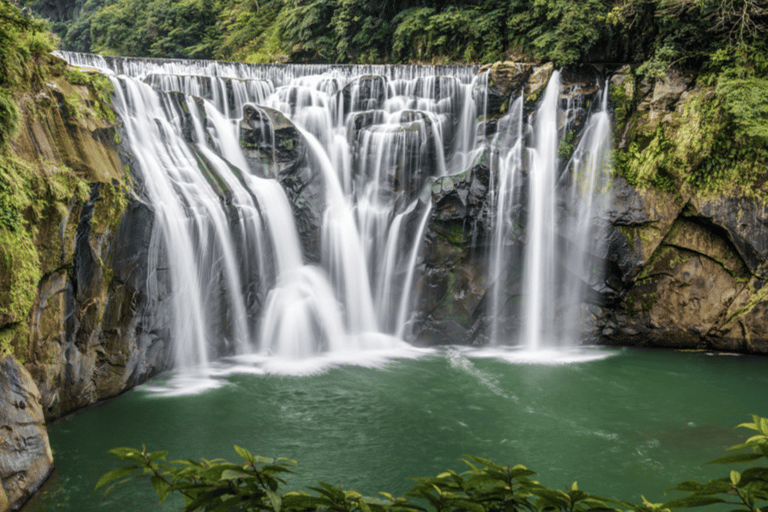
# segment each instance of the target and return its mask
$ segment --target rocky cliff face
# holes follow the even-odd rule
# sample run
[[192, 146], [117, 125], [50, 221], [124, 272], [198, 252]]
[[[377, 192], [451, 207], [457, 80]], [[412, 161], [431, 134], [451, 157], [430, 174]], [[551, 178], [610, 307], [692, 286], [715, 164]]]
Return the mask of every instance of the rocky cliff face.
[[[768, 296], [765, 292], [768, 234], [764, 184], [767, 169], [755, 171], [759, 177], [749, 186], [725, 179], [714, 183], [697, 181], [714, 146], [703, 132], [705, 120], [693, 116], [702, 103], [712, 99], [706, 87], [697, 87], [693, 76], [676, 71], [653, 83], [635, 77], [629, 66], [614, 71], [591, 66], [563, 70], [563, 101], [582, 95], [581, 101], [595, 101], [596, 84], [609, 76], [617, 147], [614, 157], [614, 178], [607, 194], [611, 205], [598, 221], [608, 227], [595, 246], [604, 248], [603, 253], [588, 255], [607, 269], [605, 278], [588, 293], [584, 316], [588, 342], [616, 345], [739, 351], [753, 353], [768, 353]], [[426, 238], [419, 289], [421, 299], [415, 334], [421, 343], [487, 343], [487, 297], [494, 284], [485, 278], [490, 224], [488, 153], [463, 175], [435, 180], [431, 192], [433, 211]], [[551, 66], [533, 66], [499, 62], [488, 68], [488, 114], [485, 133], [505, 111], [509, 94], [522, 88], [534, 100], [552, 72]], [[507, 301], [521, 301], [512, 276]], [[663, 149], [654, 146], [662, 136]]]
[[45, 426], [40, 394], [29, 373], [12, 355], [0, 356], [0, 484], [0, 511], [18, 508], [41, 486], [53, 469], [53, 458]]
[[[23, 127], [14, 142], [19, 161], [7, 164], [3, 193], [16, 186], [27, 199], [17, 201], [22, 216], [0, 230], [3, 272], [0, 276], [0, 337], [4, 348], [23, 362], [39, 385], [44, 414], [51, 419], [115, 395], [170, 366], [170, 349], [162, 319], [144, 312], [158, 310], [146, 290], [153, 210], [136, 195], [126, 169], [133, 159], [119, 148], [120, 127], [108, 119], [92, 84], [67, 82], [63, 68], [40, 90], [22, 95]], [[707, 189], [685, 179], [707, 163], [693, 143], [707, 144], [692, 107], [707, 100], [707, 88], [696, 87], [694, 77], [675, 72], [653, 84], [638, 79], [628, 67], [615, 71], [589, 66], [563, 70], [563, 101], [587, 105], [595, 101], [599, 83], [610, 77], [617, 151], [617, 172], [608, 194], [612, 204], [601, 221], [609, 227], [601, 244], [605, 252], [589, 255], [608, 269], [604, 281], [592, 287], [585, 314], [591, 342], [764, 352], [768, 350], [768, 319], [764, 284], [768, 276], [768, 236], [760, 182], [749, 191], [733, 186]], [[461, 175], [428, 180], [420, 195], [433, 206], [420, 262], [419, 299], [413, 330], [414, 339], [426, 344], [487, 342], [487, 296], [495, 284], [487, 276], [489, 234], [492, 221], [489, 200], [496, 184], [491, 153], [485, 152]], [[307, 259], [318, 260], [319, 219], [324, 193], [318, 178], [308, 174], [302, 139], [287, 119], [268, 109], [249, 109], [240, 126], [243, 145], [255, 173], [280, 180], [292, 201]], [[553, 70], [552, 65], [498, 63], [488, 67], [488, 94], [481, 100], [489, 105], [479, 132], [489, 137], [508, 108], [512, 92], [525, 89], [529, 113]], [[519, 301], [519, 272], [507, 269], [508, 301]], [[663, 151], [652, 146], [661, 133], [667, 139]], [[276, 133], [262, 133], [266, 115]], [[376, 96], [372, 77], [367, 96]]]
[[151, 209], [136, 198], [123, 161], [129, 162], [130, 155], [119, 156], [119, 131], [103, 101], [99, 99], [98, 88], [110, 86], [106, 78], [73, 71], [56, 60], [44, 86], [18, 95], [22, 116], [21, 128], [13, 143], [14, 157], [5, 162], [3, 180], [15, 188], [4, 188], [4, 200], [14, 206], [18, 218], [0, 227], [0, 265], [4, 265], [0, 285], [0, 336], [4, 349], [24, 363], [40, 389], [42, 409], [47, 419], [53, 419], [118, 394], [165, 367], [166, 347], [143, 329], [141, 315], [145, 302], [147, 255], [152, 223]]

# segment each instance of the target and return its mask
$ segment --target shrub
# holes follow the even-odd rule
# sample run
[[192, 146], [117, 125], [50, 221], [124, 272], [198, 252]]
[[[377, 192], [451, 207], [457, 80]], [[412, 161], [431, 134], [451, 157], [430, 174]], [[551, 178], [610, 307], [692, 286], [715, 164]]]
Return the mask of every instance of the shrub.
[[[768, 501], [768, 467], [751, 467], [741, 472], [733, 470], [725, 477], [703, 484], [691, 481], [679, 483], [671, 490], [686, 492], [690, 495], [663, 503], [651, 503], [644, 499], [641, 505], [592, 495], [580, 490], [576, 482], [564, 490], [548, 488], [529, 478], [536, 474], [522, 465], [502, 466], [486, 459], [470, 456], [463, 460], [470, 468], [462, 474], [451, 470], [430, 478], [416, 478], [417, 484], [404, 496], [396, 498], [387, 493], [378, 493], [384, 497], [364, 497], [360, 493], [321, 482], [309, 489], [316, 494], [299, 491], [280, 493], [281, 475], [294, 473], [295, 461], [257, 456], [236, 445], [234, 450], [245, 461], [237, 464], [220, 459], [197, 462], [189, 460], [166, 461], [167, 451], [147, 452], [146, 448], [115, 448], [109, 452], [132, 464], [116, 468], [103, 475], [97, 483], [96, 488], [111, 484], [106, 493], [117, 485], [140, 478], [149, 479], [161, 503], [173, 492], [184, 496], [185, 512], [202, 511], [248, 511], [295, 512], [312, 510], [342, 512], [424, 512], [431, 510], [442, 512], [531, 511], [594, 512], [626, 509], [664, 512], [672, 509], [698, 507], [719, 503], [734, 505], [739, 510], [759, 511], [758, 506]], [[738, 425], [758, 432], [744, 443], [734, 446], [728, 450], [749, 450], [717, 459], [707, 464], [730, 464], [754, 462], [768, 456], [768, 419], [753, 415], [753, 422]]]

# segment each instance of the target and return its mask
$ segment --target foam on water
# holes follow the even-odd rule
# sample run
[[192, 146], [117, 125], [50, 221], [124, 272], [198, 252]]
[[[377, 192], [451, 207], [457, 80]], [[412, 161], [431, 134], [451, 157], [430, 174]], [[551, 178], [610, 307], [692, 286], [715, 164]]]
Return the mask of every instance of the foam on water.
[[553, 365], [575, 364], [601, 360], [617, 355], [621, 351], [614, 349], [592, 346], [583, 346], [566, 349], [545, 349], [531, 350], [519, 347], [496, 347], [479, 350], [472, 350], [466, 353], [469, 357], [488, 358], [493, 358], [514, 364]]
[[[542, 364], [579, 363], [607, 357], [606, 353], [573, 348], [564, 323], [578, 323], [577, 313], [563, 315], [564, 303], [581, 305], [580, 293], [569, 293], [558, 273], [561, 187], [576, 192], [571, 202], [584, 202], [583, 213], [569, 225], [588, 240], [594, 212], [592, 197], [605, 188], [599, 174], [606, 170], [611, 132], [606, 95], [568, 166], [559, 166], [561, 85], [556, 71], [532, 119], [524, 121], [523, 99], [516, 90], [509, 113], [498, 124], [508, 126], [497, 138], [487, 126], [489, 74], [467, 67], [349, 66], [266, 66], [200, 61], [125, 59], [62, 53], [73, 64], [92, 66], [109, 73], [115, 87], [115, 107], [124, 127], [123, 145], [135, 158], [131, 170], [140, 186], [138, 193], [156, 212], [147, 285], [145, 333], [167, 339], [177, 369], [161, 387], [145, 388], [160, 394], [197, 393], [220, 386], [223, 378], [234, 373], [312, 375], [342, 364], [380, 368], [393, 359], [421, 353], [402, 340], [412, 340], [422, 288], [420, 253], [430, 235], [428, 225], [439, 214], [428, 191], [435, 178], [468, 170], [483, 152], [488, 153], [495, 182], [490, 184], [495, 223], [487, 282], [496, 281], [487, 313], [492, 344], [503, 338], [526, 345], [530, 350], [477, 351], [457, 356], [456, 364], [498, 395], [514, 399], [473, 365], [466, 357], [496, 357], [513, 363]], [[519, 340], [507, 331], [510, 268], [524, 268]], [[296, 168], [280, 168], [275, 133], [296, 126], [297, 137], [282, 142], [298, 143]], [[305, 198], [287, 197], [286, 188], [316, 186], [322, 192], [310, 219], [295, 214]], [[240, 140], [244, 111], [255, 115], [249, 133], [256, 145], [244, 152]], [[568, 271], [581, 277], [586, 256]], [[307, 174], [315, 183], [285, 183]], [[574, 185], [561, 184], [560, 173], [574, 177]], [[512, 253], [524, 253], [523, 261], [511, 261]], [[521, 195], [530, 197], [520, 209]]]
[[158, 397], [169, 397], [200, 394], [229, 384], [228, 377], [235, 375], [269, 375], [299, 377], [321, 374], [337, 367], [350, 366], [374, 369], [383, 369], [393, 361], [405, 359], [415, 359], [435, 353], [435, 349], [425, 348], [418, 348], [389, 335], [378, 333], [362, 333], [357, 342], [373, 348], [364, 351], [350, 350], [319, 353], [313, 357], [300, 358], [275, 356], [262, 353], [248, 353], [225, 358], [210, 364], [207, 367], [184, 371], [178, 370], [167, 373], [149, 383], [141, 385], [136, 389]]

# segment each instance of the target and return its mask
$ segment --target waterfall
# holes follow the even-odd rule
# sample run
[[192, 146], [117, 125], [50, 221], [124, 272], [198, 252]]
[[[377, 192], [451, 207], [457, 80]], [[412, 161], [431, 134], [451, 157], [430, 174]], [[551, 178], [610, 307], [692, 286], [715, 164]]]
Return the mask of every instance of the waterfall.
[[[558, 149], [563, 134], [559, 74], [555, 71], [534, 113], [517, 90], [503, 119], [494, 120], [489, 110], [489, 73], [465, 66], [378, 66], [254, 65], [200, 61], [119, 58], [61, 52], [70, 63], [98, 68], [110, 76], [115, 88], [115, 106], [125, 132], [124, 140], [140, 198], [153, 208], [155, 218], [148, 283], [147, 332], [171, 342], [176, 369], [200, 369], [222, 356], [247, 354], [292, 361], [337, 353], [403, 349], [404, 340], [412, 341], [424, 255], [436, 211], [429, 192], [437, 179], [466, 175], [483, 155], [489, 155], [491, 184], [485, 211], [493, 223], [477, 252], [488, 254], [486, 309], [493, 344], [521, 343], [533, 350], [560, 344], [562, 336], [577, 336], [570, 326], [579, 323], [580, 286], [597, 284], [589, 255], [597, 197], [606, 189], [605, 169], [610, 149], [610, 124], [606, 104], [591, 116], [569, 163], [559, 162]], [[563, 258], [563, 246], [579, 255]]]
[[569, 97], [563, 109], [560, 72], [554, 72], [536, 109], [525, 126], [523, 110], [524, 98], [511, 99], [512, 105], [494, 139], [497, 182], [492, 199], [494, 218], [489, 264], [491, 278], [489, 335], [492, 345], [502, 345], [517, 337], [517, 345], [531, 352], [575, 347], [582, 337], [584, 296], [590, 286], [598, 287], [602, 277], [602, 268], [591, 255], [601, 252], [594, 246], [604, 238], [599, 235], [599, 216], [606, 206], [610, 173], [611, 127], [607, 101], [607, 88], [603, 88], [600, 105], [589, 117], [579, 135], [577, 147], [565, 166], [560, 161], [561, 143], [569, 127], [567, 121], [575, 117]]

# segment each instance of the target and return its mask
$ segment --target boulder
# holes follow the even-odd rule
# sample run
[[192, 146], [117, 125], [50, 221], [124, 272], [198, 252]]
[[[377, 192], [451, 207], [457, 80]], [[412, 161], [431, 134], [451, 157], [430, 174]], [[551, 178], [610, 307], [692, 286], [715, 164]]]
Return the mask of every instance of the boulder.
[[53, 470], [53, 457], [48, 438], [41, 402], [41, 395], [28, 371], [12, 355], [2, 355], [0, 359], [0, 483], [0, 511], [17, 510], [43, 484]]
[[480, 68], [479, 73], [488, 72], [487, 80], [478, 80], [473, 91], [474, 99], [479, 108], [483, 108], [484, 102], [487, 101], [486, 111], [489, 118], [494, 118], [506, 113], [509, 106], [513, 100], [512, 96], [518, 96], [529, 79], [534, 64], [504, 61]]
[[732, 197], [724, 196], [709, 198], [698, 196], [691, 199], [688, 215], [702, 218], [714, 228], [723, 231], [732, 243], [751, 272], [762, 279], [768, 278], [768, 213], [763, 205], [748, 197]]
[[320, 233], [325, 203], [325, 186], [322, 175], [313, 171], [309, 164], [311, 156], [308, 151], [306, 142], [298, 128], [279, 111], [266, 107], [245, 105], [242, 119], [240, 123], [240, 142], [252, 173], [265, 178], [277, 179], [285, 190], [291, 205], [305, 257], [309, 261], [316, 262], [320, 261]]
[[419, 302], [416, 307], [419, 312], [414, 322], [413, 331], [414, 338], [425, 344], [470, 343], [478, 336], [477, 322], [484, 309], [484, 299], [488, 286], [486, 273], [487, 261], [486, 245], [489, 228], [487, 197], [490, 185], [490, 170], [487, 158], [480, 157], [470, 169], [460, 174], [431, 179], [422, 193], [422, 200], [431, 200], [432, 210], [425, 237], [425, 249], [419, 264], [422, 271], [416, 286]]
[[381, 109], [388, 95], [388, 83], [386, 77], [379, 75], [365, 75], [355, 79], [344, 87], [338, 94], [343, 102], [343, 110], [345, 116], [351, 112]]
[[243, 117], [239, 123], [240, 143], [252, 173], [265, 178], [276, 178], [280, 175], [292, 172], [303, 163], [306, 156], [306, 143], [295, 125], [279, 111], [268, 107], [256, 106], [248, 104], [244, 107]]
[[673, 110], [680, 97], [688, 88], [693, 81], [693, 77], [675, 68], [671, 68], [662, 80], [657, 80], [654, 84], [650, 101], [651, 109], [658, 112]]
[[526, 100], [532, 97], [535, 99], [546, 87], [554, 71], [554, 64], [550, 62], [535, 68], [529, 76], [524, 89]]

